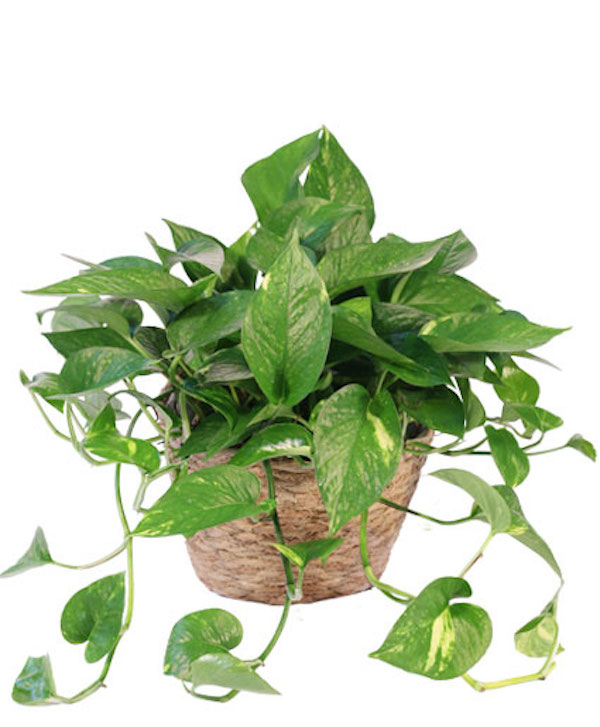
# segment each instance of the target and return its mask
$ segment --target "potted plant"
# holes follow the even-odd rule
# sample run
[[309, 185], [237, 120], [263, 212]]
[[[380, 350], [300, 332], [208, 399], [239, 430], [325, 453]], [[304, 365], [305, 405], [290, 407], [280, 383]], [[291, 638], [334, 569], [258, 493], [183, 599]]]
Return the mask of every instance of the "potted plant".
[[[431, 242], [413, 243], [391, 234], [373, 243], [374, 202], [362, 175], [327, 128], [291, 142], [248, 168], [241, 179], [256, 209], [258, 221], [230, 247], [195, 229], [168, 222], [173, 244], [165, 248], [148, 235], [156, 260], [129, 255], [87, 264], [75, 277], [29, 292], [63, 299], [38, 317], [51, 314], [51, 330], [43, 335], [66, 360], [60, 372], [20, 377], [53, 431], [94, 467], [114, 464], [116, 498], [123, 529], [123, 543], [96, 563], [73, 566], [56, 562], [39, 527], [26, 554], [2, 575], [14, 575], [39, 566], [90, 567], [123, 556], [126, 570], [101, 578], [73, 595], [64, 608], [60, 627], [68, 642], [85, 644], [86, 662], [104, 661], [97, 680], [72, 697], [58, 695], [48, 656], [29, 658], [13, 687], [13, 698], [22, 704], [73, 703], [100, 689], [132, 617], [133, 575], [132, 541], [139, 537], [185, 536], [197, 575], [213, 590], [233, 597], [283, 604], [280, 622], [261, 654], [247, 660], [232, 653], [243, 637], [239, 620], [225, 609], [209, 608], [185, 615], [172, 628], [163, 668], [197, 698], [226, 702], [241, 691], [277, 693], [258, 673], [282, 632], [291, 604], [351, 593], [373, 586], [406, 609], [369, 656], [437, 680], [461, 677], [478, 691], [546, 677], [560, 649], [556, 611], [563, 576], [551, 550], [525, 518], [516, 492], [548, 432], [562, 425], [561, 418], [538, 406], [539, 385], [520, 363], [545, 362], [530, 352], [562, 331], [532, 323], [457, 272], [475, 259], [475, 248], [461, 231]], [[465, 576], [497, 533], [507, 533], [541, 556], [557, 575], [557, 594], [514, 635], [517, 649], [544, 662], [528, 676], [483, 683], [469, 673], [491, 643], [491, 623], [486, 611], [466, 600], [472, 593]], [[443, 574], [413, 595], [380, 579], [405, 513], [439, 522], [485, 521], [490, 525], [486, 540], [457, 575]], [[434, 454], [448, 458], [467, 453], [492, 456], [503, 484], [491, 485], [466, 470], [446, 466], [432, 475], [467, 492], [473, 499], [472, 511], [457, 521], [444, 521], [408, 507], [425, 457]], [[137, 493], [121, 492], [121, 467], [138, 467], [141, 481]], [[492, 387], [498, 399], [498, 411], [487, 412], [472, 387]], [[577, 434], [555, 449], [572, 448], [595, 460], [593, 445]], [[152, 484], [165, 475], [174, 480], [166, 493], [151, 503]], [[144, 390], [144, 376], [157, 372], [165, 376], [162, 390]], [[136, 428], [145, 419], [153, 429], [150, 436], [138, 438]], [[437, 447], [432, 442], [433, 432], [451, 435], [451, 440]], [[205, 693], [205, 685], [223, 687], [223, 694]]]

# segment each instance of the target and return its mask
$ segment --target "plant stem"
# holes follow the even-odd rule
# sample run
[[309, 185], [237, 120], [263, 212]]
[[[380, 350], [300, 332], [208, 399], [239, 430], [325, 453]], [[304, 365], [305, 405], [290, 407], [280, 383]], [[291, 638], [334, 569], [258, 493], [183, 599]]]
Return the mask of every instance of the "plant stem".
[[70, 435], [70, 439], [76, 451], [89, 463], [96, 466], [100, 466], [109, 464], [113, 464], [110, 462], [102, 462], [95, 459], [89, 455], [81, 443], [78, 441], [74, 426], [74, 421], [77, 421], [73, 413], [71, 403], [66, 403], [66, 411], [67, 423]]
[[413, 444], [418, 446], [409, 446], [405, 447], [405, 451], [415, 454], [424, 455], [446, 453], [450, 449], [464, 441], [460, 438], [457, 438], [456, 440], [440, 447], [430, 447], [429, 445], [419, 446], [419, 442], [413, 442]]
[[57, 566], [68, 569], [76, 570], [89, 569], [103, 564], [111, 560], [124, 551], [127, 546], [127, 541], [125, 541], [109, 554], [95, 561], [81, 565], [66, 564], [52, 559], [52, 563]]
[[[287, 594], [291, 600], [295, 600], [295, 581], [290, 563], [286, 557], [280, 553], [281, 558], [285, 574]], [[276, 494], [274, 480], [271, 465], [267, 459], [262, 462], [265, 473], [268, 491], [268, 497], [276, 501]], [[278, 515], [277, 508], [274, 506], [271, 516], [275, 533], [276, 539], [279, 544], [285, 545], [285, 542]]]
[[37, 408], [41, 414], [43, 418], [54, 434], [66, 441], [71, 441], [71, 438], [57, 429], [44, 410], [35, 393], [30, 390], [29, 392]]
[[185, 442], [191, 433], [191, 428], [187, 406], [187, 397], [184, 391], [179, 390], [177, 395], [178, 399], [178, 405], [182, 422], [182, 441]]
[[453, 520], [442, 520], [416, 511], [382, 497], [378, 501], [389, 507], [411, 514], [442, 525], [452, 525], [467, 522], [473, 519], [471, 515], [461, 518]]
[[360, 553], [364, 571], [368, 581], [388, 597], [392, 600], [405, 604], [409, 603], [415, 597], [410, 594], [380, 581], [375, 575], [370, 564], [368, 551], [367, 532], [368, 510], [366, 510], [361, 514], [360, 531], [359, 535], [360, 545]]
[[491, 689], [495, 689], [533, 681], [545, 679], [552, 671], [556, 665], [555, 658], [559, 643], [558, 641], [559, 635], [557, 628], [551, 650], [543, 664], [538, 671], [531, 674], [494, 681], [484, 682], [475, 679], [468, 674], [463, 674], [462, 677], [469, 685], [477, 691], [482, 692]]
[[495, 533], [492, 529], [476, 553], [462, 570], [458, 577], [462, 579], [465, 575], [475, 563], [478, 560], [482, 557], [484, 551], [492, 539]]
[[528, 456], [532, 456], [551, 453], [554, 452], [559, 451], [566, 448], [568, 446], [565, 444], [560, 446], [544, 450], [541, 450], [533, 452], [527, 452]]
[[[142, 400], [138, 398], [137, 401], [140, 408], [148, 420], [152, 425], [158, 433], [159, 435], [164, 436], [165, 433], [163, 429], [154, 417], [150, 413], [147, 406]], [[132, 379], [125, 379], [126, 385], [131, 392], [140, 393], [137, 389]]]

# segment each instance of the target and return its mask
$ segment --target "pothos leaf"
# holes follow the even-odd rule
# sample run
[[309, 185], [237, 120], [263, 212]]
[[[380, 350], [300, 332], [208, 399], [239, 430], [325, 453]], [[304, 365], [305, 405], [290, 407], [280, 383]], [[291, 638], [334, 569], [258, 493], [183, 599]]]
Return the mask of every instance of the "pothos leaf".
[[40, 657], [29, 657], [24, 667], [14, 683], [12, 694], [13, 700], [20, 704], [27, 705], [52, 704], [56, 702], [56, 690], [49, 656], [45, 655]]
[[381, 647], [370, 655], [407, 671], [417, 673], [433, 679], [450, 679], [465, 673], [482, 657], [491, 642], [492, 628], [488, 614], [480, 607], [466, 603], [450, 604], [451, 599], [470, 597], [471, 589], [467, 582], [459, 578], [439, 578], [430, 583], [408, 606], [388, 635]]
[[300, 569], [304, 569], [310, 561], [319, 558], [325, 564], [330, 554], [343, 542], [343, 538], [324, 538], [292, 544], [271, 543], [275, 548], [290, 561]]
[[506, 484], [511, 487], [514, 487], [521, 483], [527, 477], [530, 468], [528, 456], [520, 447], [514, 436], [507, 429], [497, 429], [491, 426], [486, 426], [485, 429], [493, 458]]
[[41, 527], [38, 527], [35, 532], [34, 537], [26, 553], [12, 566], [0, 574], [0, 578], [12, 576], [22, 573], [28, 570], [48, 564], [53, 562], [44, 533]]
[[77, 394], [99, 389], [103, 389], [126, 377], [139, 373], [151, 364], [151, 360], [135, 352], [117, 348], [94, 347], [81, 350], [69, 356], [65, 362], [60, 374], [62, 393], [71, 394]]
[[257, 382], [270, 402], [293, 406], [311, 392], [323, 369], [331, 337], [331, 314], [329, 302], [323, 282], [299, 245], [297, 234], [294, 232], [285, 250], [281, 253], [264, 278], [260, 289], [253, 298], [242, 327], [242, 344], [244, 355]]
[[574, 434], [569, 440], [566, 446], [574, 449], [580, 452], [593, 461], [596, 461], [596, 451], [592, 443], [583, 438], [581, 434]]
[[230, 464], [246, 467], [257, 462], [276, 457], [310, 456], [312, 441], [311, 433], [301, 425], [289, 423], [273, 424], [259, 432], [243, 445], [230, 461]]
[[514, 635], [515, 646], [518, 651], [528, 656], [541, 658], [550, 655], [555, 648], [558, 637], [559, 628], [556, 618], [556, 612], [558, 593], [553, 600], [547, 604], [540, 614], [521, 627]]
[[269, 685], [265, 680], [260, 677], [250, 665], [227, 652], [215, 652], [203, 654], [191, 664], [191, 676], [194, 687], [209, 684], [242, 691], [247, 691], [265, 694], [279, 694], [279, 692]]
[[148, 510], [135, 530], [136, 535], [156, 537], [180, 534], [189, 537], [199, 530], [207, 528], [240, 518], [254, 516], [271, 511], [274, 503], [270, 500], [265, 500], [257, 504], [260, 491], [260, 482], [254, 474], [243, 468], [230, 465], [220, 465], [211, 467], [177, 478], [168, 491]]
[[110, 461], [133, 464], [148, 472], [155, 471], [160, 465], [160, 453], [151, 443], [141, 439], [125, 436], [116, 431], [87, 434], [83, 441], [84, 447], [91, 453]]
[[186, 680], [191, 680], [191, 666], [194, 661], [205, 653], [217, 651], [225, 651], [236, 647], [241, 642], [243, 634], [242, 625], [234, 615], [222, 609], [215, 608], [192, 612], [181, 619], [174, 625], [169, 638], [164, 660], [164, 673]]
[[317, 481], [330, 522], [330, 534], [334, 534], [348, 521], [376, 501], [390, 481], [399, 463], [401, 444], [401, 430], [396, 408], [389, 393], [384, 390], [371, 399], [366, 389], [357, 384], [350, 384], [338, 390], [320, 410], [314, 428], [314, 456]]
[[525, 425], [541, 432], [545, 432], [562, 426], [563, 422], [561, 418], [542, 408], [528, 404], [512, 402], [504, 406], [504, 415], [508, 418], [520, 418]]
[[85, 655], [86, 662], [96, 662], [108, 653], [117, 643], [121, 628], [124, 606], [124, 573], [118, 573], [98, 580], [73, 595], [64, 608], [61, 619], [61, 628], [64, 638], [71, 643], [87, 643]]

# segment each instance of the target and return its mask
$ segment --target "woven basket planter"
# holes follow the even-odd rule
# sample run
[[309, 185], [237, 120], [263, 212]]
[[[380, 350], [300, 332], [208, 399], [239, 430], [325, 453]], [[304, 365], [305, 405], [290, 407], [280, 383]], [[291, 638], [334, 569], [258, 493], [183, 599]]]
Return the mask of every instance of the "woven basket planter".
[[[271, 545], [275, 540], [272, 522], [267, 518], [254, 522], [248, 517], [198, 532], [187, 540], [187, 548], [196, 574], [207, 587], [223, 596], [272, 604], [283, 604], [286, 587], [280, 555]], [[328, 536], [328, 520], [316, 482], [314, 469], [302, 466], [288, 458], [271, 459], [278, 502], [278, 512], [285, 540], [289, 545]], [[345, 540], [330, 556], [325, 566], [319, 560], [311, 561], [305, 570], [302, 603], [357, 593], [371, 587], [364, 575], [359, 548], [359, 517], [348, 522], [337, 534]], [[371, 564], [378, 578], [383, 572], [405, 516], [402, 512], [377, 503], [369, 510], [368, 539]], [[407, 507], [416, 488], [425, 457], [404, 453], [395, 476], [384, 492], [385, 497]], [[227, 463], [236, 451], [228, 448], [206, 461], [201, 454], [188, 459], [188, 472], [210, 466]], [[261, 497], [267, 497], [267, 488], [263, 466], [259, 464], [248, 468], [261, 480]], [[434, 433], [427, 430], [414, 441], [430, 443]]]

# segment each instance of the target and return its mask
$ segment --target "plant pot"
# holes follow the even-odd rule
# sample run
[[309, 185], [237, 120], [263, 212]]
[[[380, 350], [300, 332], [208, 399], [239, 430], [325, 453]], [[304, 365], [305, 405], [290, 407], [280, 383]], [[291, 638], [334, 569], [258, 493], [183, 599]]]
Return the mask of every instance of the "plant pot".
[[[200, 531], [187, 540], [187, 547], [195, 573], [207, 587], [223, 596], [272, 604], [283, 604], [286, 586], [280, 555], [271, 545], [275, 540], [272, 522], [267, 517], [254, 523], [249, 517]], [[303, 467], [290, 458], [277, 458], [271, 460], [278, 502], [278, 513], [286, 543], [292, 544], [328, 536], [328, 520], [317, 485], [313, 468]], [[371, 587], [363, 572], [359, 548], [359, 516], [347, 523], [337, 534], [345, 540], [330, 556], [325, 566], [318, 560], [311, 561], [306, 568], [301, 602], [306, 603], [359, 592]], [[368, 540], [371, 564], [378, 578], [383, 572], [405, 516], [404, 512], [376, 503], [369, 509]], [[404, 453], [394, 477], [384, 492], [385, 497], [406, 507], [413, 495], [426, 457]], [[192, 456], [188, 461], [188, 472], [225, 463], [235, 454], [235, 449], [226, 449], [206, 461], [202, 455]], [[261, 497], [268, 496], [263, 466], [258, 464], [247, 468], [257, 475], [261, 482]], [[427, 430], [413, 441], [430, 443], [434, 432]]]

